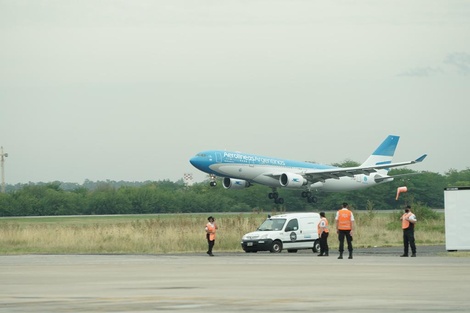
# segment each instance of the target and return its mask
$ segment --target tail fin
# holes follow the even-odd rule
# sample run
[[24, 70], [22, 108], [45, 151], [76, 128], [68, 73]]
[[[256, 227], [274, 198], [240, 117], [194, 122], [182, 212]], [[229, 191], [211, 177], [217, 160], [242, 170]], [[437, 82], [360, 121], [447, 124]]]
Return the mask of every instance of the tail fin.
[[[370, 166], [387, 164], [391, 163], [398, 143], [400, 136], [389, 135], [380, 145], [368, 158], [361, 166]], [[387, 173], [389, 169], [384, 169], [384, 170], [379, 171], [383, 173]]]

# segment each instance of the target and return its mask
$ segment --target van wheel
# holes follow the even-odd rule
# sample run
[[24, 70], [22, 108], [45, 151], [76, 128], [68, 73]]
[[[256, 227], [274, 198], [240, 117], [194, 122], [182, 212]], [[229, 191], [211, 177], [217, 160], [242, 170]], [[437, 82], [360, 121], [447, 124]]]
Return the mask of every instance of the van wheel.
[[282, 250], [282, 243], [279, 241], [274, 241], [271, 247], [270, 252], [273, 253], [280, 253]]
[[320, 244], [318, 239], [314, 241], [313, 247], [312, 249], [313, 253], [319, 252], [320, 250]]
[[286, 251], [288, 251], [288, 253], [297, 253], [298, 250], [296, 249], [290, 249]]

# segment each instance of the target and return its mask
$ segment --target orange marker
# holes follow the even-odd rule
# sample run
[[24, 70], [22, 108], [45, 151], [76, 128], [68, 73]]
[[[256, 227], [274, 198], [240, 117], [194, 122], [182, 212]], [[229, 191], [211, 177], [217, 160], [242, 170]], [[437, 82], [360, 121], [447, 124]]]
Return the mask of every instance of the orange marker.
[[400, 193], [407, 192], [407, 187], [405, 186], [401, 187], [398, 187], [397, 189], [396, 200], [398, 200]]

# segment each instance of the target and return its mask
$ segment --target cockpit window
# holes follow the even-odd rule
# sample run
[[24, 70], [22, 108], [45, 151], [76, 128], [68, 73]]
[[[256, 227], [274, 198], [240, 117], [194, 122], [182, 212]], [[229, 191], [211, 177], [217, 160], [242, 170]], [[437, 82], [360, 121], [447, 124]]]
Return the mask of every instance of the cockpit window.
[[282, 229], [286, 221], [286, 219], [267, 219], [259, 226], [258, 231], [278, 231]]

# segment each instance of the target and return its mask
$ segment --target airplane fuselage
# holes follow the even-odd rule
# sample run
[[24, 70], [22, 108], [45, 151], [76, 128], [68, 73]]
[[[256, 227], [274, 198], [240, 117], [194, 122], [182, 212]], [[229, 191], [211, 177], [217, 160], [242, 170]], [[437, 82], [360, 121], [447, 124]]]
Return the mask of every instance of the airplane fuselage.
[[[221, 177], [226, 177], [235, 179], [244, 180], [250, 183], [256, 183], [268, 186], [274, 188], [280, 187], [290, 189], [299, 189], [299, 185], [295, 187], [283, 186], [280, 183], [279, 176], [283, 173], [294, 173], [302, 176], [307, 170], [317, 170], [334, 169], [338, 167], [306, 162], [296, 161], [230, 151], [216, 150], [210, 150], [199, 153], [190, 160], [191, 164], [201, 171]], [[369, 175], [362, 174], [351, 177], [340, 177], [336, 179], [327, 179], [322, 182], [318, 182], [302, 187], [314, 190], [320, 190], [328, 192], [332, 192], [354, 190], [368, 187], [372, 184], [376, 184], [373, 176], [378, 175], [376, 173]], [[265, 174], [270, 173], [274, 175]]]

